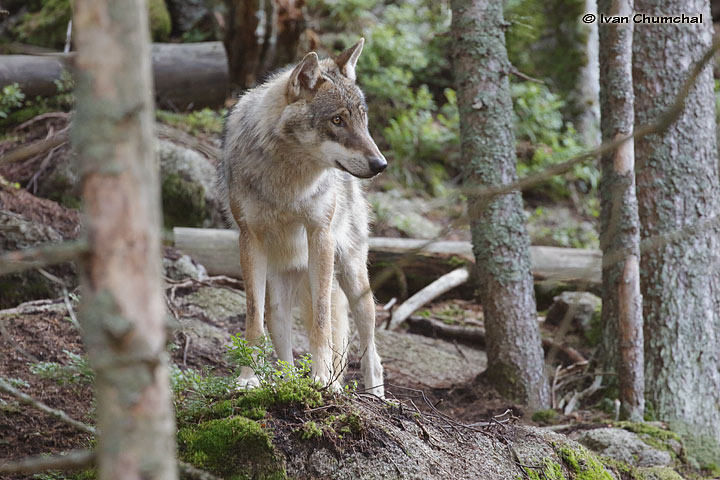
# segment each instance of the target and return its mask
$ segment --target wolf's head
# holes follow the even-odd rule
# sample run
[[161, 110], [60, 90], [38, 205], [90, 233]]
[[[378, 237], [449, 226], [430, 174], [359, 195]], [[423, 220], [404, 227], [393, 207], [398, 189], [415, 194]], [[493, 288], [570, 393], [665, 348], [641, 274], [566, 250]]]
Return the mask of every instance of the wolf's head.
[[340, 54], [337, 58], [320, 60], [315, 52], [308, 53], [298, 65], [291, 71], [286, 88], [287, 105], [281, 119], [281, 127], [284, 133], [298, 143], [301, 150], [325, 166], [339, 169], [361, 178], [370, 178], [383, 171], [387, 165], [386, 159], [379, 150], [368, 130], [367, 106], [362, 92], [356, 84], [355, 68], [365, 40], [361, 39], [357, 44]]

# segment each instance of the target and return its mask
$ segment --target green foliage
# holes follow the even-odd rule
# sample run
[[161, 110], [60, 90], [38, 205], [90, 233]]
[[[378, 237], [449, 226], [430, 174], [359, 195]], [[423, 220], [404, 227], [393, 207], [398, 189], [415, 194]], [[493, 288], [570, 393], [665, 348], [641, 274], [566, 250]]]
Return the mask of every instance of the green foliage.
[[31, 364], [30, 369], [32, 373], [43, 378], [54, 380], [60, 384], [71, 383], [92, 383], [94, 380], [94, 373], [85, 355], [71, 352], [63, 349], [63, 353], [68, 356], [69, 360], [67, 364], [63, 364], [56, 362], [40, 362]]
[[23, 106], [23, 103], [26, 95], [21, 91], [18, 83], [13, 83], [2, 88], [0, 92], [0, 119], [7, 119], [11, 112], [18, 109]]
[[[564, 121], [561, 110], [565, 103], [558, 96], [550, 91], [546, 86], [531, 82], [511, 83], [511, 92], [513, 101], [515, 132], [518, 141], [529, 143], [531, 147], [526, 155], [520, 156], [518, 164], [518, 175], [522, 177], [545, 169], [549, 166], [566, 160], [583, 152], [585, 149], [572, 125]], [[601, 172], [593, 165], [576, 165], [572, 171], [572, 177], [582, 182], [582, 190], [586, 192], [597, 190]], [[568, 197], [567, 179], [555, 176], [549, 183], [554, 193], [563, 197]]]
[[554, 91], [558, 92], [566, 99], [575, 88], [580, 67], [586, 62], [583, 51], [579, 46], [583, 45], [587, 34], [587, 29], [578, 20], [584, 12], [585, 0], [507, 0], [505, 4], [505, 20], [509, 22], [510, 26], [506, 33], [508, 56], [511, 63], [524, 73], [548, 81]]
[[67, 27], [72, 15], [71, 0], [42, 0], [40, 9], [33, 9], [24, 15], [19, 24], [13, 28], [12, 32], [20, 42], [58, 49], [62, 49], [66, 41]]
[[318, 426], [316, 422], [312, 421], [308, 421], [303, 424], [301, 428], [300, 435], [303, 440], [311, 440], [322, 437], [324, 431]]
[[203, 134], [210, 135], [218, 135], [222, 133], [224, 117], [227, 112], [226, 108], [218, 111], [207, 108], [186, 113], [178, 113], [165, 110], [156, 110], [156, 119], [161, 122], [185, 131], [193, 135]]
[[50, 111], [69, 110], [74, 106], [74, 97], [72, 93], [74, 86], [73, 80], [68, 70], [63, 70], [61, 77], [54, 82], [58, 92], [53, 97], [40, 97], [28, 98], [21, 90], [18, 84], [14, 84], [4, 87], [0, 95], [0, 127], [4, 127], [19, 124], [33, 117]]

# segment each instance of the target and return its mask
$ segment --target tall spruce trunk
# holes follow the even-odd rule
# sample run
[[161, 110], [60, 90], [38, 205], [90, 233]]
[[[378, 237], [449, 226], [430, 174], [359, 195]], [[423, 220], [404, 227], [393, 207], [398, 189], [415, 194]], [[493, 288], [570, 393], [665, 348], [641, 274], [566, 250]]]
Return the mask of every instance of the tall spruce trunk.
[[73, 128], [73, 139], [81, 164], [84, 210], [90, 251], [81, 263], [82, 306], [80, 311], [86, 348], [96, 375], [97, 425], [100, 433], [96, 447], [99, 479], [177, 479], [174, 414], [172, 408], [166, 341], [166, 323], [161, 278], [158, 167], [155, 157], [149, 30], [145, 0], [75, 0], [73, 22], [76, 34], [77, 108]]
[[[637, 172], [636, 177], [642, 240], [660, 237], [666, 241], [642, 251], [641, 274], [644, 313], [646, 398], [658, 419], [665, 421], [685, 438], [689, 455], [704, 463], [717, 462], [720, 457], [720, 228], [717, 224], [676, 238], [669, 235], [680, 230], [707, 222], [720, 213], [720, 183], [716, 140], [712, 69], [708, 65], [697, 79], [679, 119], [662, 135], [653, 135], [636, 141]], [[713, 30], [708, 0], [635, 0], [635, 10], [651, 15], [703, 14], [703, 24], [635, 24], [633, 44], [633, 69], [636, 124], [640, 125], [654, 120], [675, 98], [694, 63], [698, 61], [711, 44]]]
[[469, 208], [480, 300], [483, 306], [487, 337], [488, 366], [487, 377], [504, 395], [525, 401], [533, 410], [549, 407], [549, 394], [537, 317], [529, 258], [529, 237], [526, 229], [520, 192], [498, 196], [488, 203], [471, 193], [487, 187], [506, 184], [516, 180], [516, 156], [512, 117], [512, 105], [507, 74], [509, 67], [504, 35], [503, 4], [502, 0], [452, 0], [453, 17], [451, 29], [454, 37], [453, 56], [461, 124], [461, 154], [468, 173]]
[[[600, 185], [601, 215], [600, 241], [603, 254], [602, 318], [604, 327], [603, 348], [608, 367], [618, 372], [622, 419], [643, 421], [644, 405], [643, 325], [639, 270], [639, 223], [635, 184], [634, 159], [634, 143], [632, 139], [623, 144], [614, 152], [601, 158], [602, 178]], [[628, 24], [604, 25], [600, 27], [600, 99], [602, 139], [607, 142], [630, 135], [634, 124], [632, 65], [632, 45], [633, 23]], [[608, 16], [631, 16], [633, 9], [633, 0], [598, 0], [599, 13]]]

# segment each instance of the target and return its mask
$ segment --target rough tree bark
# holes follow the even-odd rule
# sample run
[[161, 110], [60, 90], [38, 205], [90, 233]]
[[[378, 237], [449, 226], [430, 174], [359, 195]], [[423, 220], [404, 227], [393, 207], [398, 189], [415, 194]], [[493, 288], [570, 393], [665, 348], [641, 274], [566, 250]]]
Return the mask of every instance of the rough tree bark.
[[[604, 328], [603, 343], [607, 366], [618, 372], [622, 418], [637, 421], [643, 421], [644, 401], [643, 326], [639, 270], [639, 224], [634, 171], [634, 142], [630, 139], [613, 153], [601, 158], [602, 176], [600, 191], [602, 212], [600, 234], [603, 253], [603, 301], [602, 316]], [[634, 124], [632, 69], [632, 41], [633, 23], [628, 24], [604, 25], [600, 28], [600, 95], [602, 141], [609, 141], [629, 135]], [[630, 16], [633, 10], [633, 0], [598, 0], [598, 10], [601, 15]]]
[[177, 479], [174, 417], [172, 409], [166, 342], [166, 324], [161, 279], [161, 250], [158, 177], [154, 146], [149, 28], [145, 0], [75, 0], [74, 6], [77, 82], [77, 108], [73, 129], [73, 138], [82, 169], [82, 190], [90, 250], [81, 263], [82, 304], [81, 315], [85, 345], [96, 374], [97, 424], [100, 433], [96, 447], [99, 479]]
[[[523, 400], [533, 409], [548, 408], [549, 393], [538, 326], [529, 257], [529, 238], [525, 225], [520, 192], [515, 192], [496, 197], [489, 202], [469, 196], [469, 208], [480, 300], [483, 306], [487, 333], [488, 368], [487, 377], [503, 394]], [[512, 120], [512, 105], [507, 74], [509, 67], [504, 35], [503, 4], [502, 0], [452, 0], [453, 17], [451, 29], [454, 37], [453, 54], [461, 122], [461, 153], [469, 175], [468, 184], [475, 189], [509, 183], [517, 179], [515, 143]]]
[[[716, 224], [691, 237], [669, 239], [666, 244], [642, 252], [641, 275], [644, 314], [646, 398], [658, 417], [684, 436], [690, 455], [705, 463], [718, 462], [720, 451], [720, 229]], [[636, 142], [637, 190], [642, 239], [657, 235], [663, 236], [682, 228], [711, 219], [720, 213], [720, 184], [716, 140], [712, 69], [708, 65], [697, 79], [695, 86], [687, 97], [685, 109], [677, 121], [663, 135], [651, 135]], [[636, 124], [640, 125], [654, 120], [673, 101], [693, 64], [700, 59], [711, 43], [713, 29], [707, 0], [635, 0], [635, 10], [650, 15], [704, 14], [704, 24], [635, 24], [633, 43], [633, 69]]]
[[228, 58], [231, 88], [237, 91], [255, 86], [262, 77], [274, 68], [296, 61], [298, 42], [304, 28], [304, 17], [302, 11], [304, 0], [225, 0], [227, 8], [227, 27], [224, 42]]

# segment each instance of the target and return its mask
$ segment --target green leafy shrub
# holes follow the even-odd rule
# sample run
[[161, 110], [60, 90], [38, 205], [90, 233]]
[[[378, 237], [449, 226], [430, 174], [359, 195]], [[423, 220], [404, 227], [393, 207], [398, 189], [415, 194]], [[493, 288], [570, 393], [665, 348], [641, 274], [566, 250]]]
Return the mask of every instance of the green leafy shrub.
[[18, 109], [23, 106], [23, 103], [26, 95], [21, 91], [18, 83], [13, 83], [2, 88], [0, 92], [0, 119], [7, 119], [11, 112]]
[[[520, 82], [511, 84], [511, 92], [513, 100], [514, 122], [517, 140], [530, 145], [525, 154], [520, 156], [518, 164], [518, 175], [522, 177], [545, 169], [550, 165], [564, 161], [585, 151], [585, 147], [581, 144], [579, 137], [571, 124], [564, 121], [562, 113], [564, 102], [546, 86], [531, 82]], [[566, 197], [569, 193], [566, 182], [576, 180], [581, 182], [580, 187], [585, 193], [597, 189], [600, 177], [600, 173], [596, 166], [582, 164], [573, 168], [572, 174], [566, 177], [556, 176], [549, 182], [553, 192], [559, 196]]]
[[54, 380], [60, 384], [69, 383], [92, 383], [94, 379], [94, 373], [85, 355], [71, 352], [67, 350], [62, 351], [69, 359], [68, 363], [64, 364], [57, 362], [40, 362], [31, 364], [30, 367], [32, 373], [41, 377]]

